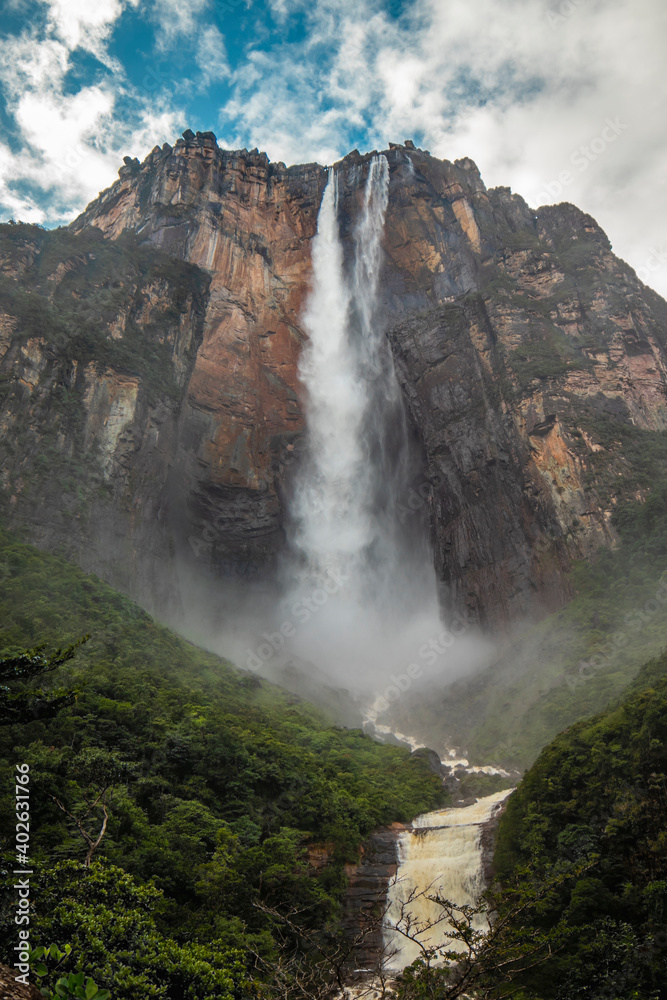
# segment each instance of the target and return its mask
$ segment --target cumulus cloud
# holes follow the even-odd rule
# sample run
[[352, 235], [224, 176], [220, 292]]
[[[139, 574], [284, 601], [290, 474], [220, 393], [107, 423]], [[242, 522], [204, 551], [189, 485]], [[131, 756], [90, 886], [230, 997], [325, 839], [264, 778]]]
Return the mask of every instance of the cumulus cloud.
[[[154, 102], [140, 101], [129, 119], [117, 109], [119, 100], [128, 92], [120, 65], [108, 55], [106, 47], [114, 25], [125, 9], [136, 4], [138, 0], [98, 0], [94, 5], [87, 0], [44, 0], [47, 16], [45, 25], [28, 28], [4, 46], [6, 58], [0, 76], [6, 107], [13, 120], [15, 136], [11, 141], [0, 142], [0, 203], [7, 213], [27, 221], [48, 222], [67, 221], [113, 179], [123, 154], [146, 151], [158, 138], [167, 139], [174, 134], [176, 111], [157, 108]], [[66, 84], [73, 53], [79, 50], [94, 56], [101, 68], [99, 79], [70, 92]]]
[[139, 0], [97, 0], [93, 3], [88, 0], [50, 0], [48, 14], [48, 26], [55, 35], [61, 39], [70, 51], [81, 48], [95, 54], [99, 59], [104, 60], [106, 55], [104, 46], [113, 25], [126, 6], [136, 6]]
[[225, 78], [229, 75], [229, 66], [227, 60], [227, 55], [223, 36], [215, 25], [208, 25], [199, 33], [196, 51], [196, 61], [204, 79], [208, 82]]
[[171, 48], [182, 39], [192, 37], [200, 25], [201, 18], [211, 5], [211, 0], [155, 0], [152, 11], [152, 18], [157, 27], [156, 42], [158, 48], [165, 51]]
[[[300, 19], [306, 30], [301, 41], [250, 54], [247, 65], [235, 77], [235, 93], [223, 110], [223, 121], [235, 121], [234, 139], [246, 138], [281, 160], [336, 159], [362, 136], [370, 147], [413, 135], [439, 156], [454, 158], [467, 155], [476, 160], [488, 185], [509, 185], [533, 204], [569, 200], [592, 213], [607, 230], [617, 252], [640, 270], [653, 249], [666, 249], [662, 223], [667, 197], [666, 169], [667, 139], [663, 123], [667, 84], [663, 69], [667, 30], [667, 13], [661, 0], [523, 0], [417, 0], [395, 19], [376, 0], [329, 0], [310, 6], [299, 0], [271, 0], [279, 22]], [[667, 294], [667, 267], [652, 272], [653, 286]], [[610, 135], [608, 119], [624, 126], [602, 147], [601, 134]]]
[[[181, 123], [200, 119], [202, 93], [213, 84], [220, 88], [220, 144], [259, 147], [275, 160], [333, 162], [356, 145], [364, 149], [383, 148], [389, 140], [412, 138], [439, 156], [451, 159], [466, 155], [476, 160], [488, 185], [509, 185], [532, 205], [568, 199], [595, 216], [607, 231], [616, 250], [666, 295], [667, 249], [663, 228], [667, 195], [667, 137], [663, 123], [667, 84], [663, 68], [667, 34], [667, 7], [659, 0], [409, 0], [394, 17], [386, 0], [260, 0], [249, 5], [252, 30], [226, 38], [213, 20], [227, 9], [236, 15], [221, 26], [234, 32], [246, 0], [36, 0], [46, 17], [5, 45], [6, 58], [0, 81], [18, 139], [0, 146], [0, 200], [6, 211], [37, 219], [68, 218], [114, 178], [122, 154], [142, 155], [156, 142], [173, 138]], [[153, 24], [155, 58], [168, 69], [153, 86], [136, 93], [108, 49], [114, 28], [131, 7]], [[101, 70], [72, 93], [66, 84], [75, 52], [92, 54]], [[188, 101], [188, 114], [174, 103]], [[613, 138], [608, 121], [617, 123]]]

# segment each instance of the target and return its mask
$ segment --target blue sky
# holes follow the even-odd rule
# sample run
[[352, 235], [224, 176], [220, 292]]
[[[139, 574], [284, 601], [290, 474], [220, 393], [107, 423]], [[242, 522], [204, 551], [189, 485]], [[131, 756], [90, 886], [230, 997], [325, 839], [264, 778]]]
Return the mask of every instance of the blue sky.
[[667, 86], [663, 65], [667, 46], [667, 7], [662, 0], [319, 0], [35, 0], [0, 0], [4, 68], [0, 69], [0, 218], [14, 217], [53, 225], [68, 221], [115, 179], [123, 154], [143, 156], [157, 143], [173, 142], [185, 127], [215, 131], [222, 146], [264, 149], [273, 161], [330, 163], [353, 148], [370, 149], [407, 138], [447, 159], [468, 155], [475, 159], [488, 186], [507, 184], [533, 204], [569, 200], [592, 213], [607, 230], [617, 252], [635, 265], [643, 279], [667, 295], [667, 137], [664, 122]]

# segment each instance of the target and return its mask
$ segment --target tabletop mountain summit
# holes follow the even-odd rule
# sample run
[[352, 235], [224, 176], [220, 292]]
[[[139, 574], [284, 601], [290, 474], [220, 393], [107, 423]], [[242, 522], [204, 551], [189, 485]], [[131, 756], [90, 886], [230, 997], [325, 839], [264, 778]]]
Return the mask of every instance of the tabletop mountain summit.
[[[297, 366], [308, 337], [303, 314], [312, 284], [312, 247], [328, 172], [317, 163], [288, 167], [255, 150], [223, 151], [212, 133], [186, 131], [174, 146], [155, 147], [142, 163], [127, 157], [118, 179], [68, 227], [50, 232], [25, 223], [0, 226], [1, 482], [9, 527], [23, 527], [30, 542], [61, 552], [164, 616], [178, 608], [185, 579], [253, 580], [271, 577], [285, 544], [289, 488], [304, 452], [304, 393]], [[645, 499], [665, 459], [661, 432], [667, 424], [667, 304], [613, 254], [608, 238], [592, 218], [568, 203], [534, 209], [506, 187], [487, 190], [472, 160], [441, 161], [407, 141], [387, 148], [388, 192], [379, 272], [377, 320], [387, 338], [405, 404], [412, 455], [409, 479], [398, 501], [401, 521], [427, 523], [442, 602], [494, 627], [559, 606], [568, 595], [567, 573], [574, 561], [616, 541], [611, 515], [621, 502]], [[350, 269], [372, 156], [354, 151], [335, 165], [343, 266]]]

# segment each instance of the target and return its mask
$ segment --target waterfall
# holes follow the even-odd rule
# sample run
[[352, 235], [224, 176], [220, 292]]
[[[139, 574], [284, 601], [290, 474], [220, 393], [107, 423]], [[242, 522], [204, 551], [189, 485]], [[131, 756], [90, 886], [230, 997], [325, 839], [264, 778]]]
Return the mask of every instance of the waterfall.
[[[482, 858], [480, 840], [482, 826], [510, 793], [502, 791], [480, 799], [472, 806], [440, 810], [417, 817], [410, 828], [400, 835], [397, 876], [390, 884], [384, 934], [384, 944], [388, 968], [400, 970], [422, 955], [417, 941], [409, 939], [396, 928], [399, 922], [405, 930], [407, 914], [418, 939], [427, 947], [444, 947], [451, 951], [461, 950], [463, 945], [448, 938], [450, 925], [442, 919], [443, 909], [426, 897], [438, 895], [453, 902], [456, 906], [476, 904], [483, 885]], [[481, 930], [487, 925], [481, 914], [477, 919], [476, 927]], [[419, 929], [439, 920], [439, 924], [419, 934]]]
[[308, 339], [300, 358], [299, 375], [305, 390], [306, 447], [292, 485], [289, 577], [283, 609], [287, 622], [298, 620], [287, 647], [291, 654], [314, 664], [335, 682], [349, 684], [371, 700], [385, 689], [393, 672], [408, 665], [424, 641], [441, 630], [432, 553], [418, 517], [406, 525], [400, 520], [401, 499], [409, 485], [410, 451], [404, 406], [380, 312], [379, 291], [383, 261], [382, 240], [389, 189], [388, 161], [382, 154], [370, 160], [359, 217], [353, 227], [350, 260], [346, 260], [338, 224], [339, 178], [330, 167], [312, 250], [312, 287], [302, 319]]
[[[265, 634], [264, 650], [282, 649], [296, 662], [336, 685], [348, 684], [367, 705], [366, 717], [377, 733], [389, 729], [378, 721], [388, 702], [409, 690], [427, 662], [435, 680], [452, 678], [452, 642], [460, 665], [465, 659], [466, 640], [446, 634], [440, 615], [433, 558], [423, 520], [417, 517], [407, 522], [399, 515], [410, 481], [412, 457], [405, 408], [384, 326], [380, 297], [383, 257], [382, 242], [389, 192], [388, 160], [381, 154], [370, 159], [357, 218], [346, 244], [339, 231], [339, 176], [330, 167], [312, 248], [312, 286], [301, 321], [308, 339], [301, 354], [299, 373], [303, 387], [306, 429], [300, 461], [291, 485], [289, 548], [281, 633]], [[418, 955], [418, 945], [407, 942], [395, 929], [405, 891], [439, 890], [458, 904], [474, 902], [481, 885], [480, 825], [507, 793], [503, 792], [466, 809], [446, 810], [421, 817], [401, 836], [398, 881], [390, 887], [385, 939], [395, 969], [402, 968]], [[421, 897], [414, 903], [414, 919], [428, 921], [434, 905]], [[367, 996], [368, 982], [359, 993], [346, 991], [346, 996]], [[357, 202], [353, 196], [346, 204], [346, 215]]]
[[296, 480], [292, 509], [296, 527], [294, 542], [305, 558], [305, 572], [315, 577], [332, 570], [355, 572], [353, 564], [360, 559], [370, 540], [372, 521], [367, 503], [368, 473], [363, 437], [363, 428], [367, 405], [366, 393], [349, 327], [350, 293], [344, 272], [343, 250], [338, 234], [337, 211], [337, 178], [331, 167], [318, 218], [318, 231], [313, 248], [313, 286], [303, 321], [309, 340], [301, 355], [298, 374], [307, 388], [306, 415], [308, 434], [307, 453]]
[[[306, 389], [307, 454], [296, 479], [292, 509], [296, 528], [294, 540], [305, 560], [305, 575], [310, 578], [336, 570], [347, 577], [361, 599], [369, 575], [378, 575], [371, 568], [371, 554], [386, 546], [387, 517], [379, 514], [396, 502], [396, 478], [390, 467], [403, 462], [406, 446], [402, 405], [387, 342], [377, 318], [377, 296], [382, 257], [381, 240], [388, 197], [388, 164], [384, 155], [372, 158], [364, 193], [363, 210], [354, 234], [355, 254], [352, 274], [346, 276], [337, 219], [337, 177], [331, 167], [318, 219], [318, 230], [313, 249], [313, 287], [302, 322], [309, 339], [300, 359], [299, 374]], [[378, 490], [380, 472], [387, 474], [382, 490]], [[388, 448], [395, 448], [394, 463], [389, 459]], [[391, 444], [386, 437], [398, 428]]]

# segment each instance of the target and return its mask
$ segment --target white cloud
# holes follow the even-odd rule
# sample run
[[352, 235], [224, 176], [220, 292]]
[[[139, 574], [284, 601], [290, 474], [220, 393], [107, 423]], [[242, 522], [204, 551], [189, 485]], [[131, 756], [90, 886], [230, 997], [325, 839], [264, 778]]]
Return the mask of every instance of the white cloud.
[[[272, 0], [273, 11], [282, 21], [295, 14], [305, 22], [306, 36], [301, 42], [250, 55], [248, 65], [235, 76], [235, 94], [223, 109], [223, 121], [235, 120], [234, 141], [256, 143], [273, 157], [291, 162], [316, 158], [329, 162], [344, 153], [357, 135], [366, 132], [369, 146], [419, 135], [435, 155], [452, 159], [466, 154], [476, 160], [488, 185], [508, 185], [532, 201], [568, 167], [572, 177], [555, 200], [570, 200], [597, 217], [608, 233], [618, 253], [639, 269], [653, 248], [662, 247], [667, 190], [667, 137], [663, 124], [667, 82], [663, 68], [667, 37], [667, 12], [661, 0], [582, 0], [565, 4], [555, 0], [416, 0], [400, 19], [391, 19], [374, 0], [331, 0], [308, 6], [300, 0]], [[604, 130], [606, 118], [619, 119], [629, 126], [583, 169], [572, 169], [571, 156], [582, 144], [586, 147]], [[653, 286], [667, 294], [667, 269], [654, 271]]]
[[[122, 154], [141, 155], [156, 142], [170, 140], [188, 117], [165, 92], [168, 80], [135, 94], [107, 49], [115, 25], [130, 6], [144, 11], [155, 25], [157, 52], [178, 49], [181, 54], [173, 68], [181, 93], [195, 99], [204, 87], [223, 80], [232, 90], [221, 111], [220, 144], [260, 146], [273, 160], [333, 162], [355, 145], [369, 149], [412, 136], [437, 155], [451, 160], [466, 154], [476, 160], [488, 185], [509, 185], [529, 201], [570, 200], [595, 216], [608, 233], [618, 253], [639, 269], [648, 265], [653, 286], [667, 295], [667, 265], [655, 266], [666, 246], [663, 225], [667, 200], [667, 138], [663, 123], [667, 84], [663, 66], [667, 35], [667, 10], [661, 0], [412, 0], [399, 17], [390, 17], [383, 0], [267, 0], [279, 29], [260, 19], [237, 69], [230, 72], [224, 37], [210, 20], [215, 8], [211, 0], [39, 0], [47, 13], [46, 28], [29, 28], [5, 47], [5, 68], [0, 71], [0, 84], [22, 141], [0, 146], [0, 201], [8, 212], [35, 218], [49, 201], [49, 220], [71, 216], [114, 179]], [[99, 61], [101, 73], [73, 94], [67, 92], [66, 77], [74, 51], [84, 49]], [[579, 146], [588, 147], [600, 134], [608, 117], [628, 125], [581, 169], [571, 162]]]
[[154, 0], [152, 11], [152, 18], [156, 26], [156, 43], [159, 49], [165, 51], [171, 48], [184, 38], [191, 38], [197, 30], [202, 16], [210, 7], [211, 0]]
[[[12, 115], [20, 137], [19, 141], [0, 142], [0, 203], [7, 213], [28, 221], [53, 222], [69, 219], [113, 180], [124, 154], [144, 154], [155, 142], [173, 138], [178, 111], [161, 109], [147, 98], [136, 106], [131, 122], [118, 112], [117, 100], [127, 92], [119, 66], [104, 49], [113, 27], [125, 7], [136, 5], [137, 0], [97, 0], [96, 5], [84, 0], [49, 0], [46, 28], [40, 32], [38, 28], [28, 29], [5, 46], [5, 62], [0, 74], [0, 80], [8, 110]], [[72, 54], [79, 48], [93, 54], [106, 69], [99, 80], [69, 94], [65, 85]]]
[[204, 80], [208, 82], [225, 78], [229, 75], [229, 68], [223, 36], [215, 25], [209, 25], [199, 33], [196, 54], [196, 61]]
[[138, 0], [62, 0], [43, 0], [49, 7], [48, 25], [55, 35], [61, 39], [70, 51], [80, 48], [92, 52], [100, 58], [104, 57], [104, 44], [113, 25], [121, 15], [125, 6], [137, 6]]

